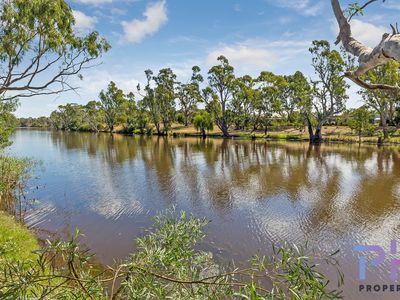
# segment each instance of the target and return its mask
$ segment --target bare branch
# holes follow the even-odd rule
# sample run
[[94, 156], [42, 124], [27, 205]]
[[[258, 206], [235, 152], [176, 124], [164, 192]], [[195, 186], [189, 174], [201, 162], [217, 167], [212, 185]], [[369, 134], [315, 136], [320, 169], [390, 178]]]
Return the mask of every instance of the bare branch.
[[[358, 57], [359, 66], [355, 71], [347, 73], [346, 76], [347, 77], [360, 86], [369, 89], [397, 89], [400, 87], [378, 84], [367, 84], [359, 78], [368, 71], [393, 60], [400, 62], [400, 36], [395, 29], [393, 34], [385, 33], [382, 37], [381, 42], [373, 49], [363, 44], [352, 36], [351, 26], [348, 20], [346, 19], [340, 6], [339, 0], [331, 0], [332, 7], [340, 29], [340, 32], [336, 43], [342, 42], [343, 45], [346, 51]], [[376, 1], [369, 1], [362, 7], [364, 7]]]

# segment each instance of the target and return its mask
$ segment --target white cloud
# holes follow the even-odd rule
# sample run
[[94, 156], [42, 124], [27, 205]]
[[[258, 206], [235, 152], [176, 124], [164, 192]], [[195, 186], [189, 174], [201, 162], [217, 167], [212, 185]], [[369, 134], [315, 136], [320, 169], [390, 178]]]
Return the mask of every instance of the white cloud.
[[76, 2], [84, 4], [94, 5], [98, 5], [108, 3], [112, 3], [113, 0], [75, 0]]
[[384, 2], [383, 6], [389, 9], [395, 9], [400, 10], [400, 3], [393, 3], [393, 1], [390, 1], [385, 3]]
[[140, 81], [134, 78], [137, 76], [130, 74], [120, 74], [115, 72], [111, 72], [107, 70], [102, 70], [94, 73], [88, 73], [83, 76], [83, 80], [76, 83], [76, 86], [81, 86], [85, 88], [81, 91], [77, 91], [87, 100], [93, 98], [93, 97], [97, 99], [97, 96], [101, 90], [106, 89], [110, 81], [114, 81], [120, 89], [127, 93], [135, 91], [137, 85]]
[[375, 47], [382, 40], [382, 36], [387, 30], [385, 27], [381, 26], [377, 26], [370, 23], [365, 22], [358, 20], [352, 20], [351, 23], [353, 36], [362, 42], [372, 47]]
[[123, 21], [121, 24], [123, 28], [124, 33], [123, 40], [128, 42], [135, 43], [141, 42], [146, 36], [151, 35], [158, 31], [168, 20], [166, 5], [165, 0], [164, 0], [148, 5], [143, 15], [144, 16], [143, 20], [135, 19], [129, 22]]
[[97, 23], [97, 19], [98, 18], [89, 16], [82, 12], [81, 11], [73, 10], [73, 15], [75, 19], [75, 25], [76, 29], [81, 30], [89, 30], [93, 29], [96, 23]]
[[223, 55], [228, 58], [230, 62], [233, 66], [237, 66], [243, 68], [265, 68], [270, 67], [271, 63], [276, 57], [275, 53], [269, 50], [262, 48], [253, 47], [239, 44], [240, 45], [223, 46], [219, 48], [213, 50], [208, 54], [207, 59], [207, 64], [212, 65], [216, 63], [219, 56]]
[[323, 1], [318, 1], [318, 2], [310, 0], [268, 0], [270, 3], [279, 6], [279, 7], [293, 9], [302, 14], [308, 16], [317, 16], [321, 11], [323, 9], [324, 3]]
[[[382, 35], [388, 30], [382, 26], [378, 26], [371, 23], [364, 22], [356, 19], [351, 21], [351, 27], [353, 36], [358, 40], [363, 43], [371, 47], [374, 47], [378, 45], [382, 38]], [[332, 31], [337, 35], [339, 31], [336, 21], [332, 27]]]
[[[310, 64], [310, 59], [308, 49], [312, 42], [305, 40], [289, 40], [281, 39], [277, 40], [257, 39], [248, 39], [232, 45], [223, 45], [208, 52], [206, 63], [209, 66], [217, 64], [216, 60], [219, 55], [223, 55], [227, 57], [238, 72], [236, 73], [241, 74], [245, 73], [253, 76], [261, 71], [267, 70], [282, 74], [289, 74], [299, 69], [304, 70], [308, 69]], [[301, 62], [301, 67], [298, 63]]]

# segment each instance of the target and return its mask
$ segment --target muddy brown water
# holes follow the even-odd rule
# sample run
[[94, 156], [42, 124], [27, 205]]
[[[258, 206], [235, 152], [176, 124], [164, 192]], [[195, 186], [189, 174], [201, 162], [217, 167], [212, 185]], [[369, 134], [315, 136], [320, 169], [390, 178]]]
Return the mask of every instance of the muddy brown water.
[[389, 253], [391, 240], [400, 240], [400, 148], [333, 144], [325, 144], [319, 147], [310, 147], [308, 143], [245, 141], [216, 139], [137, 137], [117, 135], [47, 131], [20, 128], [13, 138], [14, 142], [9, 152], [21, 157], [29, 157], [42, 162], [37, 173], [39, 177], [34, 183], [41, 187], [32, 194], [39, 200], [27, 218], [29, 224], [37, 228], [65, 235], [71, 234], [77, 227], [86, 234], [82, 241], [96, 254], [98, 260], [106, 264], [125, 257], [134, 250], [134, 238], [143, 235], [151, 223], [151, 216], [173, 205], [179, 210], [190, 212], [199, 217], [205, 217], [211, 221], [207, 229], [208, 236], [201, 247], [211, 251], [221, 260], [244, 261], [255, 253], [271, 254], [271, 245], [285, 242], [303, 244], [306, 240], [316, 250], [325, 254], [340, 250], [338, 257], [345, 275], [344, 299], [400, 299], [400, 292], [383, 292], [375, 293], [359, 292], [359, 284], [398, 284], [390, 279], [390, 256], [382, 265], [367, 268], [367, 280], [362, 282], [358, 278], [358, 253], [352, 249], [356, 244], [381, 245]]

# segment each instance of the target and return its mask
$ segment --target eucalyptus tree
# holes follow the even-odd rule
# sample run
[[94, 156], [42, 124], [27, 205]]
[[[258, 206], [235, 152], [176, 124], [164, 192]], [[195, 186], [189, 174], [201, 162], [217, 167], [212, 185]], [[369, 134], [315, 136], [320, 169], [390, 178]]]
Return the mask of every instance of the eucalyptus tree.
[[99, 95], [100, 100], [100, 104], [99, 106], [104, 115], [105, 122], [107, 126], [109, 132], [112, 133], [116, 124], [123, 116], [124, 110], [124, 106], [127, 101], [124, 94], [122, 90], [117, 87], [115, 83], [111, 80], [106, 91], [102, 90]]
[[307, 102], [311, 99], [312, 89], [307, 79], [302, 72], [298, 71], [292, 75], [284, 76], [285, 84], [281, 85], [280, 94], [281, 92], [280, 99], [281, 103], [280, 107], [281, 111], [286, 118], [289, 124], [294, 124], [300, 121], [299, 118], [301, 118], [301, 108], [303, 107], [303, 103]]
[[0, 2], [0, 68], [3, 72], [0, 76], [0, 97], [1, 101], [41, 95], [54, 94], [74, 89], [68, 79], [79, 74], [84, 69], [91, 65], [92, 61], [110, 48], [109, 43], [96, 32], [92, 32], [83, 37], [76, 35], [74, 28], [75, 21], [72, 10], [65, 0], [46, 1], [40, 0], [9, 0]]
[[[144, 88], [144, 94], [142, 100], [138, 104], [142, 111], [147, 111], [149, 114], [151, 120], [156, 129], [158, 135], [162, 135], [161, 128], [161, 117], [160, 112], [159, 103], [156, 98], [155, 94], [155, 90], [152, 85], [153, 81], [153, 71], [149, 69], [145, 71], [147, 82]], [[137, 88], [140, 93], [141, 89], [139, 84]]]
[[89, 101], [83, 108], [84, 121], [88, 124], [88, 128], [93, 132], [99, 132], [102, 121], [102, 111], [99, 110], [100, 105], [101, 104], [96, 101], [92, 100], [94, 101]]
[[225, 137], [229, 137], [229, 129], [232, 118], [232, 115], [228, 108], [232, 100], [235, 81], [234, 68], [229, 63], [228, 59], [222, 55], [218, 57], [219, 64], [211, 68], [208, 73], [208, 87], [203, 90], [203, 98], [214, 117], [216, 124]]
[[[9, 0], [0, 2], [0, 103], [9, 102], [1, 106], [0, 113], [0, 129], [1, 141], [9, 141], [5, 134], [11, 134], [14, 127], [10, 114], [15, 110], [16, 100], [34, 96], [56, 94], [76, 88], [69, 79], [76, 76], [80, 76], [82, 70], [92, 65], [92, 62], [108, 50], [110, 46], [107, 41], [96, 32], [91, 32], [84, 36], [78, 36], [74, 31], [75, 20], [71, 9], [65, 0], [50, 1], [36, 0]], [[0, 142], [3, 145], [9, 142]]]
[[[384, 138], [385, 139], [389, 138], [388, 122], [394, 122], [396, 111], [400, 98], [400, 91], [394, 90], [369, 90], [365, 89], [360, 92], [366, 105], [373, 109], [379, 116], [382, 127]], [[386, 63], [386, 64], [375, 68], [369, 71], [360, 78], [364, 81], [368, 83], [377, 81], [378, 80], [382, 83], [390, 85], [397, 85], [400, 81], [399, 63], [394, 61]]]
[[154, 76], [155, 88], [155, 98], [159, 110], [159, 114], [163, 125], [163, 133], [167, 135], [175, 116], [176, 83], [176, 76], [170, 68], [166, 68], [160, 70], [157, 76]]
[[308, 129], [311, 142], [318, 142], [322, 141], [322, 126], [332, 117], [338, 114], [344, 110], [346, 101], [348, 98], [346, 92], [349, 86], [344, 80], [342, 74], [346, 66], [345, 62], [338, 51], [331, 49], [329, 42], [323, 40], [319, 41], [313, 41], [312, 46], [309, 50], [312, 55], [312, 65], [317, 76], [316, 80], [312, 81], [313, 91], [312, 103], [303, 103], [305, 110]]
[[11, 144], [10, 137], [14, 131], [17, 124], [17, 120], [13, 114], [17, 108], [18, 104], [16, 100], [11, 100], [5, 101], [0, 102], [0, 150], [10, 145]]
[[231, 103], [229, 107], [233, 114], [233, 119], [232, 121], [235, 125], [236, 129], [246, 129], [250, 124], [252, 120], [253, 106], [255, 99], [256, 95], [256, 91], [255, 87], [257, 82], [249, 75], [244, 76], [236, 79], [234, 87], [235, 86]]
[[62, 130], [63, 128], [63, 120], [60, 112], [56, 110], [52, 112], [51, 111], [50, 118], [49, 116], [50, 120], [51, 127], [57, 130]]
[[83, 111], [81, 106], [77, 104], [73, 103], [68, 103], [64, 105], [59, 105], [58, 108], [59, 116], [61, 120], [62, 127], [61, 129], [69, 131], [78, 131], [81, 127], [83, 123]]
[[274, 114], [280, 112], [280, 98], [281, 94], [280, 91], [282, 87], [287, 84], [283, 76], [276, 75], [271, 72], [263, 71], [258, 78], [258, 88], [260, 95], [260, 108], [262, 112], [262, 116], [264, 131], [267, 135], [268, 127], [271, 123]]
[[357, 133], [359, 143], [361, 143], [361, 138], [363, 134], [370, 131], [375, 127], [372, 123], [371, 125], [371, 119], [373, 118], [373, 114], [368, 109], [368, 107], [364, 106], [363, 106], [351, 112], [350, 118], [348, 122], [349, 127]]
[[132, 92], [131, 92], [126, 95], [126, 100], [124, 109], [125, 121], [127, 125], [128, 130], [131, 131], [137, 127], [138, 111], [138, 109], [134, 93]]
[[193, 116], [197, 109], [197, 104], [202, 101], [200, 89], [200, 85], [204, 79], [200, 73], [201, 69], [197, 66], [195, 66], [191, 69], [193, 73], [189, 83], [186, 84], [180, 83], [178, 87], [178, 91], [177, 96], [179, 101], [180, 107], [183, 117], [184, 126], [188, 126]]
[[331, 0], [332, 7], [340, 30], [336, 43], [337, 44], [341, 42], [348, 53], [350, 53], [358, 58], [359, 65], [355, 70], [344, 73], [346, 76], [360, 86], [367, 89], [374, 90], [396, 90], [400, 88], [396, 85], [381, 83], [378, 77], [376, 82], [365, 82], [361, 77], [370, 70], [394, 60], [395, 61], [400, 62], [400, 35], [397, 27], [391, 25], [392, 29], [392, 33], [386, 33], [382, 36], [382, 40], [373, 48], [368, 47], [353, 36], [351, 28], [350, 20], [356, 15], [363, 12], [364, 9], [378, 0], [368, 0], [361, 6], [357, 3], [352, 3], [347, 11], [351, 13], [347, 18], [341, 7], [339, 0]]

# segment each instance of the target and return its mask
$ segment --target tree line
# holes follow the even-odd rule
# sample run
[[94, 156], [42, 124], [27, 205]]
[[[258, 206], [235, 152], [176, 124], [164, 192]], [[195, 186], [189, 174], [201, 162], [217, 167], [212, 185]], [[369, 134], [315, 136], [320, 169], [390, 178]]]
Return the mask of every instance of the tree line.
[[[310, 142], [321, 142], [323, 125], [339, 118], [352, 118], [353, 121], [344, 123], [361, 135], [371, 131], [371, 123], [375, 114], [379, 116], [384, 138], [389, 138], [389, 125], [397, 125], [400, 100], [396, 90], [370, 90], [364, 89], [360, 91], [364, 104], [360, 109], [349, 114], [346, 108], [349, 86], [345, 81], [342, 74], [353, 67], [354, 59], [345, 53], [332, 49], [329, 42], [322, 40], [313, 42], [309, 50], [312, 56], [312, 65], [315, 73], [312, 79], [306, 77], [302, 72], [298, 71], [291, 75], [278, 75], [264, 70], [257, 78], [248, 75], [237, 77], [234, 68], [224, 56], [218, 57], [218, 64], [210, 68], [205, 79], [197, 65], [192, 68], [192, 76], [188, 82], [179, 82], [175, 73], [169, 68], [161, 69], [156, 75], [150, 70], [145, 70], [146, 80], [144, 86], [138, 85], [135, 91], [125, 94], [114, 82], [110, 82], [106, 90], [102, 90], [97, 101], [91, 101], [84, 105], [70, 103], [61, 105], [46, 118], [20, 120], [20, 126], [37, 126], [42, 127], [51, 126], [56, 129], [61, 130], [98, 132], [103, 131], [114, 132], [117, 126], [121, 132], [146, 134], [168, 135], [174, 122], [180, 123], [186, 126], [192, 125], [201, 132], [201, 136], [206, 136], [206, 131], [213, 129], [214, 125], [218, 127], [224, 137], [229, 137], [232, 129], [254, 132], [261, 131], [267, 134], [269, 127], [277, 124], [302, 128], [307, 127]], [[399, 65], [395, 62], [390, 62], [364, 74], [362, 79], [368, 83], [378, 80], [391, 84], [399, 82]], [[362, 120], [357, 122], [361, 115]]]

